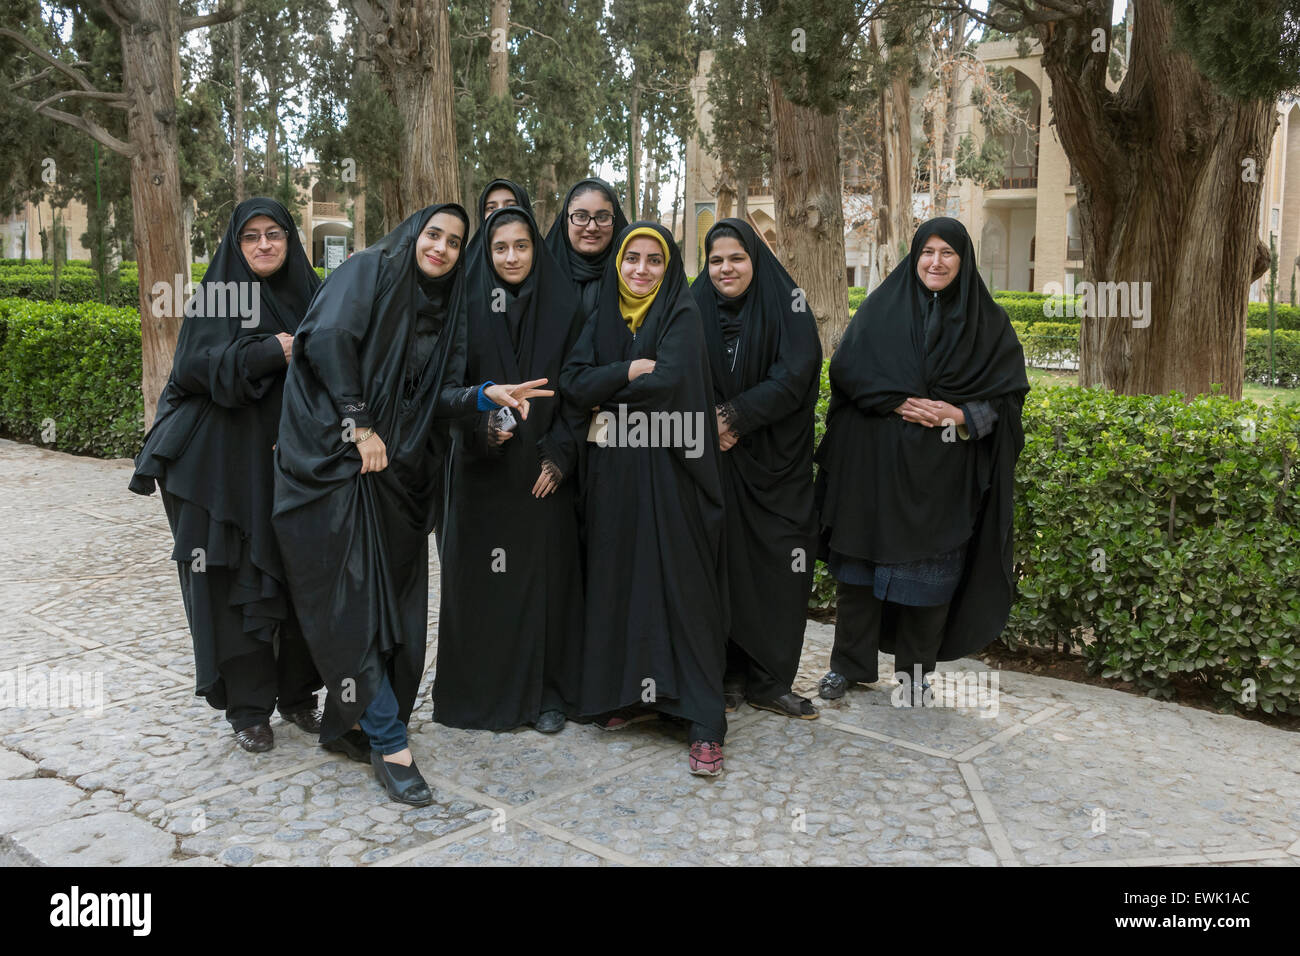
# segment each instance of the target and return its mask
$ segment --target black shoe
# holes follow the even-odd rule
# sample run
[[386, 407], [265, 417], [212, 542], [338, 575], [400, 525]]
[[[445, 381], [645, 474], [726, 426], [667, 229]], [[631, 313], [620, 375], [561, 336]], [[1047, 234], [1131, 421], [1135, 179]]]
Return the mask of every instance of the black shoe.
[[272, 730], [268, 722], [243, 729], [235, 733], [235, 739], [244, 750], [253, 753], [265, 752], [272, 749], [274, 743]]
[[797, 719], [810, 720], [817, 719], [818, 713], [809, 700], [791, 692], [776, 698], [764, 701], [749, 701], [749, 705], [756, 709], [768, 711]]
[[819, 696], [824, 700], [832, 700], [842, 698], [845, 694], [850, 684], [847, 678], [831, 670], [819, 682]]
[[286, 721], [294, 724], [306, 732], [313, 734], [319, 734], [321, 729], [322, 711], [312, 708], [288, 713], [281, 712], [280, 716]]
[[332, 752], [345, 754], [349, 758], [357, 762], [370, 763], [371, 750], [368, 736], [360, 730], [352, 729], [340, 736], [322, 745], [323, 749]]
[[541, 713], [533, 726], [538, 732], [550, 734], [558, 732], [563, 729], [566, 723], [566, 718], [564, 713], [558, 710], [548, 710]]
[[370, 761], [377, 780], [384, 785], [391, 799], [398, 802], [418, 807], [426, 806], [433, 802], [431, 791], [413, 761], [409, 767], [384, 760], [382, 755], [372, 749]]

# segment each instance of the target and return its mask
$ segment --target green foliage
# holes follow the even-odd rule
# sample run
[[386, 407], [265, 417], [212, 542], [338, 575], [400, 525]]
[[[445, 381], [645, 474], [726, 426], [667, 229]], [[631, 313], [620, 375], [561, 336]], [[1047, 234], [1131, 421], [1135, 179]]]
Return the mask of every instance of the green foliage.
[[[53, 268], [50, 264], [34, 263], [23, 264], [17, 259], [0, 259], [0, 298], [18, 297], [36, 301], [55, 301], [53, 286]], [[65, 302], [100, 302], [99, 275], [85, 261], [70, 261], [63, 266], [57, 300]], [[116, 274], [110, 274], [107, 282], [108, 304], [123, 307], [138, 308], [138, 276], [136, 263], [123, 263]], [[197, 284], [203, 279], [207, 268], [207, 263], [193, 263], [191, 267], [191, 280]], [[324, 269], [317, 267], [315, 271], [324, 279]]]
[[987, 136], [977, 150], [973, 137], [969, 134], [963, 134], [957, 145], [954, 168], [955, 175], [960, 179], [970, 179], [983, 188], [987, 189], [999, 187], [1004, 177], [1008, 151], [999, 138], [992, 136]]
[[0, 427], [11, 437], [63, 451], [106, 457], [134, 456], [142, 441], [141, 348], [139, 311], [85, 303], [44, 303], [18, 299], [0, 299]]
[[1255, 0], [1249, 3], [1225, 3], [1220, 0], [1172, 0], [1175, 40], [1195, 60], [1198, 68], [1223, 92], [1232, 96], [1272, 100], [1300, 84], [1300, 4], [1293, 0]]
[[[1213, 396], [1182, 403], [1181, 396], [1116, 396], [1103, 389], [1061, 388], [1032, 394], [1025, 407], [1026, 446], [1016, 473], [1016, 565], [1021, 583], [1005, 639], [1046, 646], [1065, 640], [1078, 647], [1094, 672], [1137, 683], [1155, 696], [1172, 696], [1177, 679], [1188, 678], [1212, 688], [1224, 706], [1285, 710], [1300, 705], [1300, 647], [1300, 498], [1296, 490], [1300, 457], [1300, 408], [1278, 404], [1264, 406]], [[1239, 699], [1246, 680], [1256, 685], [1256, 702]]]

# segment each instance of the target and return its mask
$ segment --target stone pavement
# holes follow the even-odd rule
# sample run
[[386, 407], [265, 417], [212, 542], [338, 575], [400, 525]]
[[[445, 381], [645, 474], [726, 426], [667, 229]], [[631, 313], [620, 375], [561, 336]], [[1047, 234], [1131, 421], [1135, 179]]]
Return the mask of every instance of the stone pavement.
[[[98, 462], [0, 440], [0, 862], [85, 865], [810, 864], [1048, 865], [1053, 864], [1300, 865], [1300, 736], [1255, 723], [1085, 685], [1003, 671], [992, 678], [977, 660], [945, 664], [949, 699], [966, 705], [919, 710], [892, 706], [887, 682], [822, 705], [818, 721], [796, 721], [744, 707], [730, 723], [725, 776], [711, 780], [688, 775], [682, 733], [668, 724], [640, 724], [617, 734], [571, 723], [561, 734], [465, 732], [432, 724], [427, 690], [437, 649], [431, 617], [430, 669], [411, 726], [413, 751], [436, 796], [433, 806], [416, 809], [388, 802], [367, 767], [324, 752], [307, 735], [275, 718], [276, 749], [256, 756], [238, 749], [221, 714], [194, 697], [190, 645], [161, 502], [128, 493], [129, 462]], [[797, 691], [810, 695], [829, 658], [831, 629], [810, 622]], [[976, 670], [984, 670], [984, 695], [975, 695]]]

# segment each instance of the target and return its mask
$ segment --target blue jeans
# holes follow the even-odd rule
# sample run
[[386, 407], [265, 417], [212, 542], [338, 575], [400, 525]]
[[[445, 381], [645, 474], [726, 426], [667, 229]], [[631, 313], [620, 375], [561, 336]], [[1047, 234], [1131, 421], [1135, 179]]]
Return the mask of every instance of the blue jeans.
[[394, 754], [408, 747], [406, 727], [398, 718], [398, 703], [386, 674], [383, 674], [374, 698], [359, 719], [360, 728], [369, 736], [372, 750], [382, 755]]

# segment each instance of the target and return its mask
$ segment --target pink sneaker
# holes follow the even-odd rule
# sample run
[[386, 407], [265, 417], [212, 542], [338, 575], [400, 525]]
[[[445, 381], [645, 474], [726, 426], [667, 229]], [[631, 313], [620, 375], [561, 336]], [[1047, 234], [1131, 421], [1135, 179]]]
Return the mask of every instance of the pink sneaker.
[[723, 769], [723, 753], [720, 745], [712, 742], [695, 741], [691, 743], [689, 751], [689, 765], [691, 774], [706, 776], [717, 776], [721, 774]]

